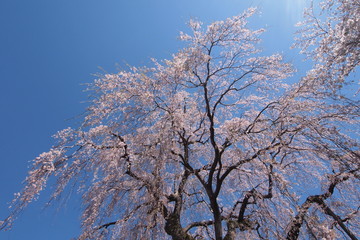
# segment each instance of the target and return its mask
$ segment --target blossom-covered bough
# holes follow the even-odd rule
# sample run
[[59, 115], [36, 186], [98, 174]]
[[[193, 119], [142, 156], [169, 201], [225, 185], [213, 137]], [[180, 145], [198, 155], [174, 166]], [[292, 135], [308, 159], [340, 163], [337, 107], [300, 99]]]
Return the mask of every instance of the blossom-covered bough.
[[343, 86], [349, 74], [353, 73], [360, 62], [360, 1], [356, 0], [325, 0], [318, 5], [313, 5], [305, 11], [305, 20], [298, 25], [302, 27], [299, 32], [296, 45], [302, 49], [302, 53], [305, 53], [317, 63], [314, 68], [319, 78], [327, 88], [337, 90]]
[[[291, 65], [283, 62], [281, 55], [262, 56], [256, 45], [263, 30], [252, 30], [247, 27], [247, 18], [254, 14], [255, 9], [249, 9], [241, 15], [213, 23], [205, 29], [199, 21], [190, 21], [191, 34], [181, 33], [180, 39], [188, 44], [170, 60], [159, 62], [154, 59], [154, 67], [132, 68], [127, 71], [102, 76], [90, 86], [94, 97], [82, 125], [76, 129], [68, 128], [56, 134], [57, 144], [49, 151], [35, 159], [24, 189], [13, 202], [13, 214], [4, 221], [2, 229], [9, 228], [17, 214], [39, 195], [49, 177], [56, 177], [57, 183], [52, 198], [58, 198], [66, 187], [77, 186], [83, 194], [82, 234], [78, 239], [168, 239], [181, 240], [204, 239], [333, 239], [344, 238], [357, 239], [359, 231], [359, 167], [359, 105], [357, 99], [351, 99], [327, 87], [336, 77], [325, 83], [314, 70], [298, 82], [288, 85], [285, 81], [293, 71]], [[344, 58], [343, 67], [349, 61]]]

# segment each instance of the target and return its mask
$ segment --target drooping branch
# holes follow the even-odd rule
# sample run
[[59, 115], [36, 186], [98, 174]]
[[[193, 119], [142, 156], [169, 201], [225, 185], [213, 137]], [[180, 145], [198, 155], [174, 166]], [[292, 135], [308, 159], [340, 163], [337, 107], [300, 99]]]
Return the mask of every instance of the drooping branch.
[[343, 224], [340, 217], [335, 214], [325, 203], [325, 200], [332, 196], [337, 185], [349, 179], [352, 175], [357, 173], [356, 172], [360, 169], [356, 169], [351, 171], [342, 173], [335, 174], [331, 176], [331, 182], [325, 193], [320, 195], [315, 195], [309, 196], [306, 200], [301, 206], [297, 215], [293, 218], [291, 223], [290, 228], [287, 234], [287, 240], [294, 240], [298, 239], [299, 234], [306, 215], [309, 209], [313, 203], [317, 204], [323, 209], [324, 213], [332, 217], [339, 225], [352, 240], [357, 239], [353, 233]]
[[317, 202], [322, 209], [323, 209], [324, 213], [332, 217], [336, 222], [352, 240], [357, 240], [356, 236], [351, 232], [343, 222], [341, 218], [332, 211], [326, 204], [323, 199], [318, 199], [318, 202]]

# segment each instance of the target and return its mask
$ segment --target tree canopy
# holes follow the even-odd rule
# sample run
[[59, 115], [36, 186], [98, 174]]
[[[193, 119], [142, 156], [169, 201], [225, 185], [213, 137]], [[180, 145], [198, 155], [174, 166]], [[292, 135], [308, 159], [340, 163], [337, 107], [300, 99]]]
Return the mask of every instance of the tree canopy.
[[307, 19], [298, 35], [297, 44], [315, 62], [314, 68], [296, 82], [288, 79], [294, 71], [291, 64], [284, 62], [281, 55], [263, 56], [258, 45], [263, 29], [251, 30], [247, 24], [248, 18], [257, 12], [252, 7], [240, 15], [205, 26], [199, 21], [190, 20], [190, 33], [180, 33], [180, 39], [187, 45], [169, 60], [153, 60], [153, 67], [132, 67], [114, 74], [104, 74], [88, 87], [92, 95], [91, 104], [80, 127], [63, 129], [55, 135], [56, 143], [52, 148], [35, 159], [24, 188], [13, 201], [13, 214], [5, 220], [1, 228], [8, 229], [20, 211], [38, 196], [50, 177], [56, 178], [56, 187], [51, 198], [57, 199], [67, 186], [78, 188], [83, 194], [82, 233], [79, 239], [217, 239], [321, 239], [358, 238], [360, 222], [359, 215], [360, 204], [359, 185], [360, 154], [359, 147], [359, 101], [353, 90], [352, 75], [359, 64], [360, 8], [359, 1], [327, 0], [322, 5], [325, 18], [318, 18], [315, 7], [307, 10]]

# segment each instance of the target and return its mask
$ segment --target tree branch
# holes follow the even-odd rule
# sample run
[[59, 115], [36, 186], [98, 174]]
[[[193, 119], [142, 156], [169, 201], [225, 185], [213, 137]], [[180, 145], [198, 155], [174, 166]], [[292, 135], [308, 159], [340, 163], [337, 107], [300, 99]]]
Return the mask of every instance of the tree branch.
[[338, 216], [334, 213], [333, 213], [331, 209], [326, 206], [325, 201], [327, 198], [331, 197], [334, 192], [336, 185], [349, 179], [351, 175], [355, 174], [360, 169], [356, 169], [351, 171], [332, 175], [331, 182], [327, 190], [328, 191], [321, 195], [315, 195], [309, 196], [306, 200], [301, 206], [298, 214], [294, 217], [290, 226], [290, 229], [287, 234], [287, 240], [297, 240], [300, 232], [300, 229], [303, 223], [308, 210], [312, 205], [313, 203], [317, 203], [324, 211], [328, 215], [334, 218], [337, 223], [342, 222], [340, 226], [346, 233], [353, 240], [357, 239], [354, 234], [350, 232], [350, 230], [346, 227]]
[[211, 225], [215, 224], [214, 223], [214, 221], [210, 220], [208, 221], [204, 221], [194, 222], [190, 224], [186, 227], [184, 228], [185, 232], [187, 232], [191, 229], [195, 227], [199, 227], [203, 226], [203, 227]]

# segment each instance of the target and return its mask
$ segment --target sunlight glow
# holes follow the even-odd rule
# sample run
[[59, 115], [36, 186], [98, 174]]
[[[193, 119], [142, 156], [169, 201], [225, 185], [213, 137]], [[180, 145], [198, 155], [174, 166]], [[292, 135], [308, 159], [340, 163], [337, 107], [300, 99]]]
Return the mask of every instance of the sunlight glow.
[[286, 8], [286, 14], [288, 14], [291, 18], [293, 20], [300, 20], [303, 14], [304, 8], [308, 7], [310, 2], [310, 0], [285, 0]]

